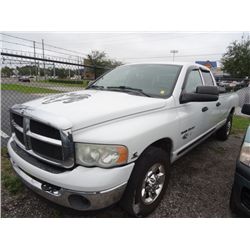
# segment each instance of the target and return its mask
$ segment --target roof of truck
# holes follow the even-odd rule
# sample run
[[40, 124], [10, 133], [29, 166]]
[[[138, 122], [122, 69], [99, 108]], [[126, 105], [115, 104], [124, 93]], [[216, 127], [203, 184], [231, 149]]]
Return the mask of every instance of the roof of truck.
[[173, 65], [186, 66], [186, 67], [193, 66], [197, 66], [205, 69], [209, 69], [205, 66], [200, 64], [189, 62], [175, 62], [163, 61], [160, 61], [156, 62], [145, 62], [129, 63], [124, 65], [134, 65], [149, 64], [160, 64]]

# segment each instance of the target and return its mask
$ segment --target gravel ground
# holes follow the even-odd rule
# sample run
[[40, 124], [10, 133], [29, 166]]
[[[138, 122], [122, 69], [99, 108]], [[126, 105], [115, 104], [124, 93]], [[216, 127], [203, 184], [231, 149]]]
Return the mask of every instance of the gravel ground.
[[[149, 217], [207, 217], [234, 217], [229, 208], [229, 200], [234, 174], [236, 160], [242, 140], [243, 135], [233, 135], [225, 142], [220, 142], [213, 136], [188, 153], [173, 165], [171, 176], [168, 189], [164, 198], [159, 206]], [[21, 194], [13, 196], [2, 186], [2, 202], [1, 211], [2, 217], [117, 217], [130, 217], [116, 205], [104, 210], [88, 212], [79, 212], [58, 206], [38, 196], [26, 188]]]

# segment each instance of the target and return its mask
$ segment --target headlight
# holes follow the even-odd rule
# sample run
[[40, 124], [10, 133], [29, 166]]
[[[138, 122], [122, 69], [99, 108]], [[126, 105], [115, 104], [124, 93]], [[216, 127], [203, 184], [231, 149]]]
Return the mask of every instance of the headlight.
[[240, 154], [240, 159], [239, 157], [240, 162], [241, 162], [250, 167], [250, 143], [246, 142], [244, 142], [242, 146]]
[[86, 166], [113, 167], [111, 166], [121, 165], [127, 163], [128, 155], [128, 150], [125, 146], [115, 145], [103, 145], [93, 144], [77, 143], [75, 144], [76, 148], [76, 162], [81, 165]]

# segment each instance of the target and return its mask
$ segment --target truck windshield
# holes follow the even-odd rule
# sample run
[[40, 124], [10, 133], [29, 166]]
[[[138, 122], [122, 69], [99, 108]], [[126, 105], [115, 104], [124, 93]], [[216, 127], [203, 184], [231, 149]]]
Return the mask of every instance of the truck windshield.
[[173, 90], [181, 69], [181, 66], [177, 65], [157, 64], [135, 64], [133, 65], [127, 65], [118, 67], [103, 76], [99, 79], [92, 85], [88, 88], [93, 88], [101, 90], [106, 90], [126, 92], [133, 92], [133, 89], [135, 94], [142, 94], [145, 96], [165, 98], [171, 96]]

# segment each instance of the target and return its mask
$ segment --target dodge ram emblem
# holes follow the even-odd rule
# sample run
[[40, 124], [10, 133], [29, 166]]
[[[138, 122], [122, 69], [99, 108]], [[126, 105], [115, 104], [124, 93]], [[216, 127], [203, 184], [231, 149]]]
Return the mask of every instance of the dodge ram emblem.
[[47, 104], [57, 102], [61, 102], [67, 104], [65, 103], [70, 103], [82, 100], [90, 97], [90, 95], [88, 94], [70, 93], [64, 93], [66, 94], [61, 94], [49, 97], [44, 98], [44, 101], [42, 101], [42, 104]]

